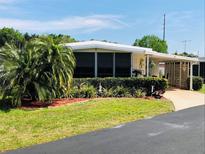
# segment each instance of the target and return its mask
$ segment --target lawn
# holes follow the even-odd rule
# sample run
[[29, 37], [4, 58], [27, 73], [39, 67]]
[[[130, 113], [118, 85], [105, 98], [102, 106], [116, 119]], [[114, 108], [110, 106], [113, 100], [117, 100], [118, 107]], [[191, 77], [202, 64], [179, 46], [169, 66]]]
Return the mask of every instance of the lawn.
[[198, 90], [201, 92], [205, 94], [205, 85], [204, 83], [202, 89]]
[[46, 108], [35, 110], [31, 110], [13, 109], [7, 112], [5, 111], [0, 111], [0, 117], [1, 121], [0, 126], [0, 151], [10, 150], [13, 149], [20, 148], [32, 145], [51, 141], [92, 131], [104, 128], [112, 127], [121, 123], [133, 121], [173, 111], [173, 107], [172, 103], [166, 100], [150, 100], [146, 99], [124, 98], [119, 99], [115, 98], [97, 99], [82, 103], [76, 103], [71, 105], [54, 108]]

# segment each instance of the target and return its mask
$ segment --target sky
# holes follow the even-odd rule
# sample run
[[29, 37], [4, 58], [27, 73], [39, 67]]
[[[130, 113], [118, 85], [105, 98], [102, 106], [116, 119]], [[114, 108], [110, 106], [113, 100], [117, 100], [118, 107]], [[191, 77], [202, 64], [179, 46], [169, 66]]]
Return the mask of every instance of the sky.
[[22, 0], [0, 0], [0, 28], [5, 27], [12, 27], [24, 33], [27, 32], [31, 33], [44, 34], [52, 33], [59, 34], [66, 34], [71, 36], [80, 41], [93, 39], [98, 40], [106, 40], [119, 43], [132, 45], [136, 39], [142, 38], [145, 35], [156, 35], [162, 38], [163, 34], [163, 14], [166, 14], [166, 39], [168, 46], [169, 53], [174, 53], [175, 51], [182, 52], [184, 51], [184, 45], [183, 41], [187, 39], [187, 47], [186, 51], [197, 55], [199, 51], [200, 56], [205, 56], [204, 52], [205, 44], [204, 36], [205, 34], [205, 15], [204, 10], [205, 4], [204, 0], [100, 0]]

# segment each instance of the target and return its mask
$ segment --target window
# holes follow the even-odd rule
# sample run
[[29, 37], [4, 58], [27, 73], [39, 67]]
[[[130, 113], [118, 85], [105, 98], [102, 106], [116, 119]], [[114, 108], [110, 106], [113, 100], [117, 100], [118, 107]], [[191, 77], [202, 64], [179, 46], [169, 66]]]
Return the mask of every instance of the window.
[[205, 62], [200, 62], [200, 75], [204, 80], [205, 82]]
[[94, 77], [95, 67], [95, 53], [88, 53], [76, 52], [74, 53], [76, 60], [76, 67], [74, 71], [74, 77], [78, 78], [83, 77], [81, 78], [86, 77]]
[[97, 53], [97, 65], [98, 69], [97, 67], [98, 72], [97, 76], [100, 77], [112, 77], [113, 75], [113, 53]]
[[129, 53], [116, 53], [115, 56], [115, 76], [118, 77], [130, 77], [131, 69], [131, 54]]

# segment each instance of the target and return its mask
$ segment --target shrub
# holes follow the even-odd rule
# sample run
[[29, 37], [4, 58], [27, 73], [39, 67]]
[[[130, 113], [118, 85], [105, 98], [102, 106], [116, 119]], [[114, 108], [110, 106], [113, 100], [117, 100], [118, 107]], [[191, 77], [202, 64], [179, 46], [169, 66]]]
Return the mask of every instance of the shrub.
[[97, 95], [101, 97], [113, 97], [113, 89], [111, 88], [109, 89], [103, 88], [102, 92], [98, 92], [98, 94]]
[[[200, 77], [194, 76], [193, 79], [193, 90], [198, 90], [202, 88], [203, 84], [203, 79]], [[190, 78], [188, 78], [187, 81], [187, 86], [189, 89], [190, 83]]]
[[115, 89], [114, 87], [112, 91], [113, 93], [113, 97], [131, 97], [131, 96], [130, 92], [128, 88], [124, 88], [123, 86], [117, 86]]
[[134, 94], [133, 96], [137, 97], [138, 98], [144, 97], [146, 95], [145, 92], [144, 93], [141, 89], [137, 89]]
[[80, 87], [76, 87], [78, 86], [73, 87], [70, 93], [71, 97], [78, 98], [91, 98], [96, 97], [97, 93], [95, 88], [93, 86], [89, 85], [83, 85]]
[[109, 78], [80, 78], [74, 79], [73, 84], [74, 86], [78, 85], [82, 83], [85, 83], [94, 86], [97, 90], [100, 84], [101, 84], [103, 88], [108, 89], [113, 89], [118, 87], [119, 86], [129, 89], [143, 89], [143, 90], [147, 95], [151, 95], [151, 88], [153, 84], [154, 88], [155, 91], [160, 90], [165, 90], [168, 86], [168, 82], [166, 79], [153, 77], [137, 78], [138, 77], [120, 78], [116, 78], [113, 77]]

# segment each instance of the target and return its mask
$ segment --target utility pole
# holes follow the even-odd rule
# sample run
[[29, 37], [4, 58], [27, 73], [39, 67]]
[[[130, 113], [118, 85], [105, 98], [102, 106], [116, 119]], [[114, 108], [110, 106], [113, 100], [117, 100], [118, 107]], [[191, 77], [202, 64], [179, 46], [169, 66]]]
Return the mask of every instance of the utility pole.
[[181, 42], [184, 43], [184, 52], [188, 51], [187, 50], [187, 43], [192, 41], [190, 40], [185, 40]]
[[163, 41], [165, 41], [165, 34], [166, 26], [165, 28], [166, 24], [166, 14], [164, 14], [164, 18], [163, 27]]

